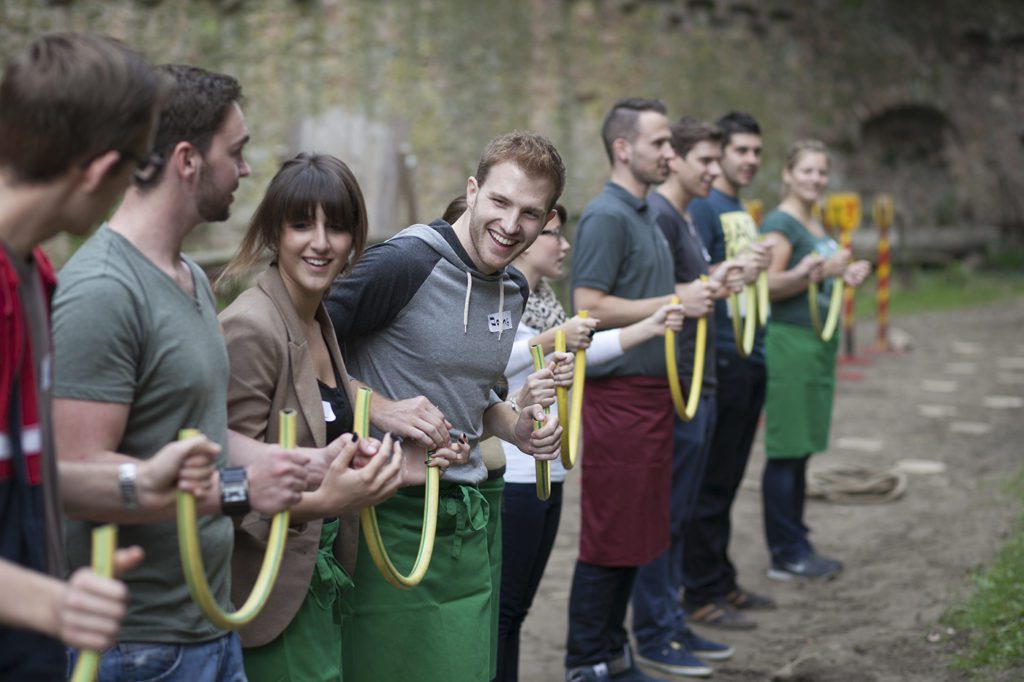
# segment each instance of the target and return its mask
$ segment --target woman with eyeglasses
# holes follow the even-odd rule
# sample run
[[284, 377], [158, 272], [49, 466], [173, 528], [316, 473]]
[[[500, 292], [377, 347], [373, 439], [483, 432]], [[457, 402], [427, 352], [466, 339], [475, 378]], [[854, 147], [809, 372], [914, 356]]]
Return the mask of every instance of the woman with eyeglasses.
[[[624, 328], [594, 332], [601, 321], [595, 318], [568, 317], [547, 280], [562, 278], [564, 264], [570, 245], [562, 232], [568, 215], [563, 205], [555, 204], [556, 216], [549, 221], [535, 242], [512, 263], [526, 277], [531, 293], [516, 333], [516, 340], [505, 372], [510, 394], [519, 405], [539, 403], [555, 411], [555, 386], [567, 387], [572, 383], [573, 351], [586, 349], [588, 364], [598, 364], [617, 357], [638, 344], [665, 333], [667, 327], [679, 331], [683, 323], [682, 305], [665, 305], [648, 318]], [[511, 682], [518, 679], [518, 665], [520, 630], [539, 585], [552, 549], [559, 525], [566, 472], [559, 459], [551, 460], [551, 494], [547, 500], [537, 499], [535, 460], [510, 444], [502, 443], [506, 459], [505, 485], [502, 509], [502, 567], [496, 681]], [[536, 344], [542, 345], [548, 364], [541, 372], [534, 372], [530, 347]], [[565, 331], [568, 353], [554, 353], [555, 334], [558, 329]]]

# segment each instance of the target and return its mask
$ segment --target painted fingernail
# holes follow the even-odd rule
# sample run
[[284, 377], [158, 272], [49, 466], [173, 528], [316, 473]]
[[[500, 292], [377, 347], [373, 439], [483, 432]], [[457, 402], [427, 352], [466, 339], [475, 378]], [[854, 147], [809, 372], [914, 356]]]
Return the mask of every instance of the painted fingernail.
[[349, 434], [350, 441], [354, 443], [358, 441], [358, 435], [354, 433]]

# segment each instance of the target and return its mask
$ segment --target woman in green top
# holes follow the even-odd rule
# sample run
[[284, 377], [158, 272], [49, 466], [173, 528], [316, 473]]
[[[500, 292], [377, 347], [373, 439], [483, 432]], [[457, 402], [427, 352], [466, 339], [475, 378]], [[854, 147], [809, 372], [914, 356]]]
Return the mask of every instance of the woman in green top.
[[773, 311], [766, 338], [767, 385], [765, 446], [767, 458], [762, 485], [766, 535], [773, 562], [768, 577], [787, 581], [796, 577], [826, 579], [833, 577], [841, 570], [841, 562], [818, 555], [807, 538], [809, 530], [804, 523], [805, 477], [809, 455], [827, 449], [831, 416], [838, 335], [824, 343], [812, 324], [807, 297], [808, 283], [819, 283], [819, 320], [825, 320], [833, 278], [840, 277], [847, 286], [859, 286], [872, 270], [868, 261], [852, 261], [849, 250], [841, 249], [812, 215], [813, 207], [823, 195], [828, 183], [829, 163], [826, 147], [818, 141], [799, 141], [790, 149], [783, 174], [786, 195], [778, 208], [766, 217], [761, 230], [773, 250], [768, 282]]

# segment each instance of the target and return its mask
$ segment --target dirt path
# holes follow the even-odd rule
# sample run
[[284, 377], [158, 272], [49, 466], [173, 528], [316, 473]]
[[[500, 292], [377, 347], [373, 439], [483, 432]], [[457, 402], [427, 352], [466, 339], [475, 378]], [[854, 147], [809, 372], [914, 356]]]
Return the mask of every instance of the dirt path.
[[[763, 539], [759, 485], [763, 454], [759, 437], [734, 513], [733, 557], [745, 587], [775, 596], [781, 609], [755, 615], [760, 627], [743, 634], [704, 629], [702, 634], [733, 644], [738, 652], [732, 660], [715, 666], [714, 679], [730, 681], [760, 680], [938, 682], [964, 679], [963, 672], [948, 670], [949, 634], [936, 621], [947, 606], [967, 593], [969, 572], [990, 561], [1002, 542], [1016, 509], [1002, 485], [1019, 467], [1024, 428], [1020, 406], [1024, 388], [1024, 299], [1004, 305], [958, 313], [928, 314], [900, 318], [895, 325], [911, 334], [915, 348], [905, 356], [876, 356], [872, 365], [861, 369], [864, 380], [839, 382], [830, 451], [812, 460], [812, 467], [853, 462], [886, 468], [905, 458], [934, 460], [946, 464], [945, 474], [910, 475], [906, 495], [892, 504], [852, 506], [813, 501], [807, 506], [812, 538], [822, 553], [843, 559], [847, 569], [836, 581], [824, 584], [783, 584], [766, 579], [767, 553]], [[568, 592], [578, 539], [578, 475], [569, 476], [560, 534], [539, 594], [523, 629], [521, 680], [531, 682], [564, 680], [563, 663]], [[874, 330], [861, 328], [858, 338], [866, 344]]]

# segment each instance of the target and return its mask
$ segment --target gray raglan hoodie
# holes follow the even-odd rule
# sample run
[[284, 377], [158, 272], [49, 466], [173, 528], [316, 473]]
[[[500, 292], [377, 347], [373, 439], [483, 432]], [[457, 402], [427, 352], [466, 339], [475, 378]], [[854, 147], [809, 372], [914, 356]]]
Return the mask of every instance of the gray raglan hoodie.
[[477, 445], [483, 433], [482, 416], [489, 405], [501, 401], [492, 390], [506, 366], [529, 291], [524, 276], [512, 267], [490, 276], [477, 271], [448, 223], [439, 220], [430, 225], [418, 224], [405, 229], [387, 241], [368, 249], [350, 274], [333, 286], [326, 303], [345, 357], [349, 373], [389, 399], [400, 400], [423, 395], [436, 405], [454, 427], [467, 433], [472, 449], [469, 463], [449, 468], [445, 481], [477, 485], [488, 476]]

